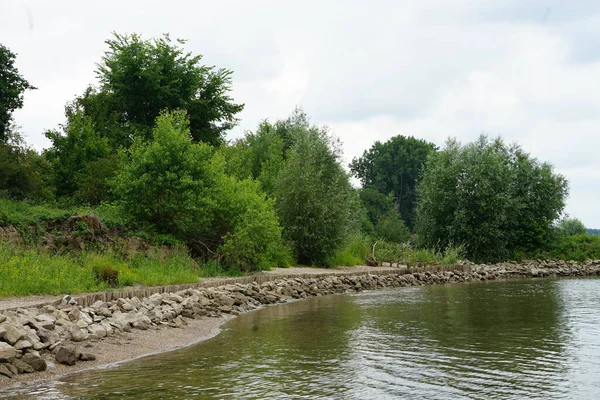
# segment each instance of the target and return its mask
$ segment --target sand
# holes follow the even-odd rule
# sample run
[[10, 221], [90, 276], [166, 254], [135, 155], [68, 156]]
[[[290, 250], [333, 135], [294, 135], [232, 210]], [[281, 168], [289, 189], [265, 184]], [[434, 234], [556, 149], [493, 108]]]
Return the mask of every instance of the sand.
[[164, 326], [154, 330], [135, 330], [114, 335], [97, 340], [87, 341], [81, 346], [91, 345], [91, 347], [81, 347], [82, 351], [96, 355], [97, 360], [85, 362], [80, 361], [74, 366], [67, 366], [55, 363], [49, 363], [46, 371], [36, 372], [29, 374], [21, 374], [9, 380], [0, 380], [0, 387], [25, 385], [32, 382], [56, 379], [62, 376], [94, 368], [105, 367], [128, 361], [145, 356], [173, 350], [194, 344], [212, 338], [220, 332], [219, 327], [233, 316], [225, 316], [212, 318], [208, 317], [192, 320], [186, 319], [188, 325], [181, 328], [175, 328]]

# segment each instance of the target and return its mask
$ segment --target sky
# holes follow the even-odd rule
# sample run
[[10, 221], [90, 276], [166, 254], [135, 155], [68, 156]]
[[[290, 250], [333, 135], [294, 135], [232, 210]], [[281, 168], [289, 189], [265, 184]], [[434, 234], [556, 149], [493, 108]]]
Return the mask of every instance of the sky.
[[285, 118], [298, 106], [303, 108], [315, 124], [328, 126], [342, 141], [346, 163], [359, 156], [374, 143], [399, 135], [412, 136], [433, 142], [441, 148], [449, 136], [468, 144], [482, 133], [517, 142], [534, 157], [550, 163], [571, 182], [566, 212], [591, 228], [600, 228], [600, 56], [600, 3], [596, 0], [471, 0], [269, 1], [160, 1], [0, 0], [0, 42], [17, 54], [16, 65], [22, 75], [39, 90], [26, 92], [24, 107], [13, 114], [28, 143], [39, 150], [50, 145], [43, 132], [64, 122], [64, 106], [96, 81], [95, 66], [100, 61], [112, 32], [142, 34], [146, 39], [169, 33], [171, 38], [187, 38], [186, 49], [204, 56], [203, 63], [233, 70], [233, 99], [245, 104], [240, 123], [227, 137], [232, 140], [255, 128], [262, 119], [273, 121]]

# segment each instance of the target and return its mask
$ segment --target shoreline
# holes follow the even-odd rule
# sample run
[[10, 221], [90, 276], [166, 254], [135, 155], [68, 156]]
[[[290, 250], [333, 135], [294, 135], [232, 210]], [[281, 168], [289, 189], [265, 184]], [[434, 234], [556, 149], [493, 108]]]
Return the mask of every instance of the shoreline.
[[[102, 322], [106, 327], [109, 320], [114, 331], [99, 337], [92, 335], [75, 343], [66, 338], [65, 344], [98, 355], [95, 361], [78, 362], [75, 366], [66, 366], [54, 361], [52, 353], [46, 351], [43, 357], [48, 362], [48, 370], [15, 376], [11, 379], [0, 380], [0, 388], [10, 388], [18, 390], [43, 381], [53, 380], [89, 369], [108, 368], [139, 358], [182, 348], [202, 342], [219, 334], [221, 326], [235, 316], [268, 305], [282, 304], [305, 298], [330, 294], [351, 293], [369, 290], [440, 284], [463, 283], [492, 280], [506, 280], [518, 278], [582, 277], [600, 275], [600, 261], [583, 264], [559, 262], [551, 265], [535, 262], [527, 264], [470, 265], [458, 267], [384, 268], [367, 272], [346, 270], [306, 276], [273, 274], [270, 278], [260, 284], [256, 282], [242, 283], [237, 279], [224, 280], [217, 285], [198, 289], [188, 288], [176, 293], [156, 293], [142, 301], [135, 297], [131, 299], [120, 298], [105, 305], [111, 308], [112, 316]], [[151, 300], [158, 304], [155, 309], [171, 310], [167, 317], [155, 319], [145, 326], [139, 325], [146, 320], [150, 322], [148, 310]], [[80, 313], [88, 313], [96, 318], [94, 312], [101, 304], [96, 307], [70, 306]], [[25, 315], [36, 310], [40, 313], [50, 311], [47, 306], [42, 309], [18, 310]], [[16, 311], [0, 311], [0, 317], [8, 313], [10, 322], [15, 320]], [[139, 319], [130, 319], [123, 322], [123, 318], [135, 314]], [[123, 314], [128, 309], [130, 314]], [[59, 309], [55, 314], [63, 312]]]
[[3, 388], [17, 390], [45, 381], [55, 380], [89, 370], [111, 368], [141, 358], [172, 351], [191, 346], [213, 338], [221, 332], [221, 326], [233, 318], [233, 316], [224, 316], [222, 317], [208, 317], [196, 320], [189, 320], [187, 325], [180, 328], [165, 327], [154, 330], [123, 332], [110, 337], [89, 341], [92, 347], [85, 347], [90, 351], [101, 355], [95, 360], [77, 364], [73, 366], [62, 365], [58, 363], [48, 364], [48, 369], [27, 374], [20, 374], [9, 380], [0, 380], [0, 395]]

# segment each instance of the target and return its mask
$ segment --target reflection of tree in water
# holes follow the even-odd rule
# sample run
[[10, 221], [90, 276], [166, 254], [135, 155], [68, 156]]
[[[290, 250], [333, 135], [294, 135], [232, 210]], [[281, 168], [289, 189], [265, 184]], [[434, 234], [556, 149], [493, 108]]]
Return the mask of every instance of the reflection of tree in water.
[[402, 291], [397, 291], [390, 301], [375, 307], [363, 307], [363, 317], [371, 321], [376, 329], [383, 335], [396, 337], [399, 341], [398, 346], [406, 352], [418, 351], [423, 358], [413, 362], [421, 362], [423, 367], [439, 371], [438, 379], [449, 384], [463, 385], [459, 378], [474, 377], [497, 381], [493, 383], [520, 390], [529, 385], [543, 386], [553, 384], [542, 380], [544, 376], [564, 376], [568, 369], [561, 360], [568, 357], [566, 350], [570, 337], [564, 314], [564, 306], [558, 281], [520, 281], [457, 285], [429, 286], [409, 294], [406, 303], [402, 301]]
[[[142, 398], [188, 398], [198, 388], [203, 397], [219, 396], [225, 393], [236, 394], [243, 397], [248, 385], [253, 382], [260, 382], [261, 393], [288, 395], [312, 393], [315, 397], [322, 395], [319, 385], [312, 385], [312, 381], [324, 376], [335, 381], [348, 380], [348, 376], [339, 376], [354, 371], [344, 371], [339, 365], [350, 355], [349, 342], [350, 333], [361, 323], [360, 307], [345, 296], [328, 296], [314, 298], [282, 306], [267, 307], [238, 317], [224, 326], [224, 332], [212, 339], [193, 347], [132, 362], [112, 370], [92, 372], [69, 379], [78, 384], [61, 389], [70, 396], [95, 396], [99, 393], [124, 393]], [[93, 388], [85, 382], [93, 382]]]

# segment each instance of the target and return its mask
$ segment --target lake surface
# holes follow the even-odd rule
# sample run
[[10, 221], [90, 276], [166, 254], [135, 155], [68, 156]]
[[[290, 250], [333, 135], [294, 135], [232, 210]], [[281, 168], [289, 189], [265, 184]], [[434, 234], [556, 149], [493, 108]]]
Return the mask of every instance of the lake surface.
[[2, 393], [28, 399], [115, 398], [158, 399], [316, 399], [320, 398], [343, 399], [596, 399], [600, 398], [600, 279], [574, 279], [570, 280], [532, 280], [409, 288], [313, 298], [285, 305], [264, 308], [241, 316], [229, 322], [220, 335], [203, 343], [177, 351], [144, 358], [110, 369], [91, 371], [27, 388], [24, 392]]

